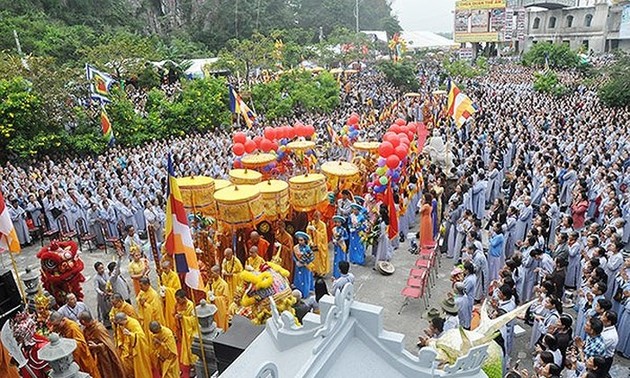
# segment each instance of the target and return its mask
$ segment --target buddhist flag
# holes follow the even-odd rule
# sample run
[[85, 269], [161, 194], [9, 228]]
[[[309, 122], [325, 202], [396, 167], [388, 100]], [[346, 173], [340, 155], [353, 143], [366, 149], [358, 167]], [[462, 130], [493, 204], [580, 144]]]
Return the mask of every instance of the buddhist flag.
[[173, 257], [177, 273], [185, 273], [185, 284], [192, 289], [203, 290], [204, 286], [200, 271], [199, 265], [197, 260], [192, 237], [183, 203], [182, 196], [174, 176], [174, 171], [171, 157], [169, 153], [168, 162], [168, 181], [165, 232], [166, 236], [165, 245], [165, 249], [168, 254]]
[[92, 98], [99, 101], [103, 103], [109, 103], [110, 88], [115, 81], [109, 74], [102, 72], [96, 69], [88, 64], [86, 64], [86, 77], [90, 84], [90, 89], [92, 94]]
[[0, 252], [7, 250], [11, 252], [16, 253], [20, 252], [20, 244], [14, 227], [3, 197], [2, 193], [0, 191]]
[[257, 116], [248, 106], [232, 86], [228, 84], [229, 92], [229, 101], [230, 109], [232, 113], [241, 115], [249, 128], [251, 128], [254, 123], [256, 123]]
[[104, 138], [107, 140], [109, 146], [113, 145], [115, 141], [115, 139], [111, 123], [104, 107], [102, 107], [100, 117], [100, 121]]
[[447, 111], [447, 115], [453, 117], [458, 127], [461, 127], [479, 108], [469, 97], [462, 92], [460, 90], [450, 79], [447, 87], [448, 94]]

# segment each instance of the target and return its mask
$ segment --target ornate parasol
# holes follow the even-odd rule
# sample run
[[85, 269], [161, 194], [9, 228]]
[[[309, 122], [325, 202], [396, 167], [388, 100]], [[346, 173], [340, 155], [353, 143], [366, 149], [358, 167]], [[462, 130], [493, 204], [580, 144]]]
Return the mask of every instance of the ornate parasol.
[[321, 171], [330, 176], [339, 177], [349, 177], [357, 175], [360, 172], [357, 166], [351, 163], [340, 161], [331, 161], [324, 163], [321, 167]]
[[233, 226], [246, 225], [251, 225], [261, 217], [263, 213], [263, 207], [260, 190], [254, 185], [235, 185], [217, 191], [214, 195], [217, 207], [217, 219]]
[[431, 93], [434, 95], [443, 95], [447, 94], [447, 91], [445, 90], [436, 90]]
[[216, 214], [216, 207], [213, 195], [215, 191], [215, 182], [212, 178], [205, 176], [192, 176], [188, 177], [181, 177], [176, 179], [180, 190], [185, 208], [194, 212], [201, 212], [202, 214], [211, 216]]
[[404, 97], [419, 97], [423, 96], [419, 93], [413, 92], [408, 92], [410, 93], [406, 93], [405, 92]]
[[242, 169], [232, 169], [229, 173], [230, 181], [235, 185], [254, 185], [262, 181], [262, 174], [254, 170]]
[[374, 152], [378, 151], [378, 148], [380, 144], [379, 142], [371, 142], [367, 141], [369, 142], [354, 142], [353, 147], [357, 150], [363, 151]]
[[323, 174], [306, 174], [293, 177], [289, 179], [289, 201], [293, 208], [297, 211], [305, 212], [313, 210], [320, 204], [325, 201], [327, 197], [326, 178]]
[[268, 153], [260, 153], [246, 156], [241, 159], [241, 162], [245, 168], [256, 168], [264, 166], [276, 160], [276, 156], [272, 154]]
[[311, 141], [294, 141], [294, 142], [287, 143], [286, 148], [292, 151], [302, 151], [312, 149], [316, 146], [315, 142]]
[[231, 181], [220, 179], [216, 179], [214, 180], [215, 188], [215, 192], [222, 189], [233, 185]]
[[289, 210], [289, 186], [285, 181], [275, 180], [268, 180], [257, 184], [256, 187], [260, 190], [262, 199], [264, 216], [269, 220], [277, 219], [286, 216]]

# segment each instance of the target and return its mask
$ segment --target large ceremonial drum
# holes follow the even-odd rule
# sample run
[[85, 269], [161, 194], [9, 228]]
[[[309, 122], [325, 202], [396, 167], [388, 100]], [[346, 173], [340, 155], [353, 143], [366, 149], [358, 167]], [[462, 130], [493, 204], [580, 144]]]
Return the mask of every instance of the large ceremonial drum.
[[254, 185], [234, 185], [217, 191], [214, 195], [217, 208], [217, 219], [231, 225], [247, 225], [252, 224], [258, 220], [263, 214], [263, 207], [260, 190]]
[[307, 174], [305, 175], [296, 176], [289, 179], [289, 201], [292, 207], [297, 211], [305, 212], [313, 210], [320, 204], [325, 201], [327, 197], [326, 178], [323, 174]]
[[212, 178], [204, 176], [193, 176], [189, 177], [185, 177], [177, 178], [177, 183], [181, 193], [183, 202], [186, 209], [196, 212], [200, 212], [205, 215], [214, 215], [216, 209], [214, 200], [215, 182]]
[[352, 145], [356, 150], [363, 151], [373, 152], [377, 152], [380, 144], [380, 142], [372, 142], [369, 141], [365, 142], [356, 142]]
[[229, 173], [230, 180], [233, 184], [238, 185], [254, 185], [262, 181], [262, 174], [254, 170], [248, 169], [232, 169]]
[[329, 176], [340, 177], [351, 177], [357, 175], [359, 172], [359, 168], [355, 164], [341, 161], [330, 161], [322, 164], [321, 169], [322, 172]]
[[276, 161], [276, 157], [274, 154], [266, 153], [260, 153], [258, 154], [248, 155], [243, 157], [241, 160], [242, 165], [246, 168], [256, 168], [265, 166], [272, 162]]
[[287, 215], [289, 208], [289, 186], [286, 182], [278, 180], [267, 180], [256, 185], [259, 190], [260, 190], [263, 204], [263, 214], [265, 218], [269, 220], [281, 218]]

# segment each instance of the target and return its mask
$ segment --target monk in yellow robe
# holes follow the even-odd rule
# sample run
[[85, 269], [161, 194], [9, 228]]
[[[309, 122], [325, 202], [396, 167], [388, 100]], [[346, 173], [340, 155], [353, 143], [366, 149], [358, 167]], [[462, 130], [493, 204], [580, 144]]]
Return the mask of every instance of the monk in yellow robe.
[[141, 290], [137, 297], [138, 314], [144, 331], [146, 335], [150, 335], [149, 324], [152, 321], [157, 321], [161, 324], [165, 323], [162, 303], [162, 299], [156, 291], [151, 287], [149, 279], [143, 276], [140, 280], [140, 286]]
[[293, 237], [286, 230], [285, 221], [281, 220], [276, 223], [275, 239], [277, 244], [279, 244], [280, 252], [279, 256], [280, 258], [280, 265], [290, 273], [289, 282], [293, 282], [293, 272], [294, 268], [293, 253], [293, 246], [294, 248]]
[[176, 312], [175, 317], [177, 321], [177, 337], [181, 344], [180, 351], [179, 360], [182, 365], [191, 366], [197, 361], [197, 356], [192, 353], [191, 348], [192, 342], [194, 335], [198, 334], [198, 321], [194, 313], [194, 303], [186, 297], [186, 292], [181, 289], [175, 293], [176, 299]]
[[165, 325], [170, 329], [174, 331], [177, 326], [177, 322], [175, 318], [175, 309], [176, 303], [175, 296], [175, 292], [181, 288], [181, 283], [177, 274], [172, 269], [171, 261], [166, 260], [161, 263], [163, 270], [161, 276], [162, 289], [164, 293], [164, 311]]
[[319, 211], [315, 211], [313, 217], [306, 230], [311, 239], [311, 246], [315, 256], [314, 261], [310, 264], [309, 268], [314, 274], [323, 277], [330, 273], [330, 261], [328, 247], [328, 241], [327, 226], [321, 219], [321, 214]]
[[96, 359], [91, 353], [88, 344], [78, 323], [68, 319], [64, 318], [62, 314], [54, 310], [49, 317], [49, 323], [52, 327], [53, 331], [58, 333], [62, 338], [74, 339], [77, 343], [77, 348], [74, 350], [73, 355], [74, 360], [78, 365], [81, 371], [89, 374], [94, 378], [101, 378]]
[[250, 234], [250, 238], [247, 240], [246, 245], [249, 251], [253, 246], [257, 247], [258, 253], [265, 261], [269, 261], [271, 258], [271, 254], [272, 252], [270, 248], [270, 243], [259, 235], [257, 231], [252, 231]]
[[152, 357], [155, 358], [160, 369], [161, 378], [179, 378], [181, 373], [180, 370], [176, 342], [172, 331], [166, 327], [161, 326], [158, 322], [152, 321], [149, 326], [152, 334]]
[[214, 316], [214, 319], [218, 327], [223, 329], [225, 333], [228, 329], [228, 309], [232, 298], [228, 296], [229, 292], [228, 284], [220, 276], [220, 267], [217, 265], [211, 268], [211, 275], [209, 285], [206, 291], [208, 292], [208, 301], [212, 302], [217, 307], [217, 311]]
[[134, 288], [135, 293], [137, 296], [140, 292], [140, 278], [148, 276], [149, 270], [149, 266], [147, 258], [143, 258], [138, 246], [133, 245], [130, 249], [130, 253], [132, 257], [132, 261], [128, 264], [128, 271], [132, 280]]
[[238, 287], [242, 283], [239, 277], [239, 273], [243, 271], [243, 266], [239, 259], [234, 256], [232, 249], [228, 248], [224, 252], [224, 258], [222, 264], [222, 273], [224, 279], [228, 285], [229, 291], [229, 297], [232, 298]]
[[93, 318], [89, 312], [81, 312], [78, 317], [80, 322], [83, 327], [83, 334], [87, 342], [91, 353], [97, 357], [97, 365], [102, 378], [125, 378], [125, 373], [123, 364], [118, 355], [114, 341], [105, 327], [99, 322]]
[[130, 372], [126, 375], [135, 378], [153, 378], [150, 356], [150, 348], [147, 335], [144, 332], [141, 325], [136, 319], [128, 317], [123, 313], [117, 313], [115, 317], [115, 321], [118, 327], [122, 329], [122, 333], [124, 337], [118, 348], [120, 359], [130, 365]]
[[258, 255], [258, 249], [256, 246], [252, 246], [249, 250], [249, 256], [246, 261], [246, 266], [250, 266], [253, 270], [258, 271], [260, 271], [260, 267], [267, 261]]

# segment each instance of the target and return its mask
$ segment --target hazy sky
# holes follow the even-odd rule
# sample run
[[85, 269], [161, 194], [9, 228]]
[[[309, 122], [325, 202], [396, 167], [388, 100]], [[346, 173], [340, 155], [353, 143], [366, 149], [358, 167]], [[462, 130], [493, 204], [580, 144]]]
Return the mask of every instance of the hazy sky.
[[393, 0], [393, 5], [394, 13], [398, 16], [401, 26], [404, 30], [411, 31], [453, 32], [453, 16], [451, 12], [454, 10], [455, 0]]

